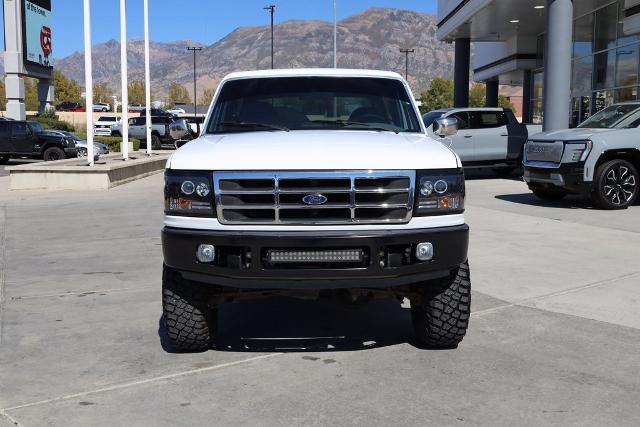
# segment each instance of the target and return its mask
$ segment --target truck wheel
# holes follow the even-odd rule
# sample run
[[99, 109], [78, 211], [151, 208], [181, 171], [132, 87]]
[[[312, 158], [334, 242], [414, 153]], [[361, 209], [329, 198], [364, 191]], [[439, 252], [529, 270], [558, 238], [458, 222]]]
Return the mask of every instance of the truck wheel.
[[208, 302], [210, 295], [199, 284], [185, 280], [176, 272], [165, 266], [163, 270], [163, 317], [169, 342], [176, 350], [188, 352], [206, 351], [211, 347], [215, 333], [216, 312], [210, 309]]
[[0, 156], [0, 164], [8, 164], [8, 163], [11, 158], [11, 156]]
[[543, 200], [548, 201], [558, 201], [563, 199], [567, 194], [564, 192], [559, 190], [555, 190], [543, 188], [530, 188], [534, 195]]
[[54, 161], [59, 160], [67, 158], [66, 157], [64, 150], [58, 147], [51, 147], [47, 149], [44, 151], [43, 156], [44, 161]]
[[155, 150], [159, 150], [162, 148], [162, 144], [160, 138], [156, 135], [152, 135], [152, 140], [151, 138], [152, 144], [152, 149]]
[[594, 187], [591, 197], [594, 204], [598, 207], [611, 210], [618, 209], [625, 209], [635, 202], [638, 195], [640, 178], [634, 165], [627, 161], [622, 159], [615, 159], [604, 163], [597, 168], [594, 183]]
[[416, 339], [421, 346], [432, 348], [456, 348], [465, 336], [468, 327], [470, 315], [471, 291], [470, 273], [468, 263], [467, 261], [458, 268], [456, 275], [448, 279], [448, 287], [438, 295], [429, 299], [423, 298], [415, 303], [411, 301], [411, 311]]

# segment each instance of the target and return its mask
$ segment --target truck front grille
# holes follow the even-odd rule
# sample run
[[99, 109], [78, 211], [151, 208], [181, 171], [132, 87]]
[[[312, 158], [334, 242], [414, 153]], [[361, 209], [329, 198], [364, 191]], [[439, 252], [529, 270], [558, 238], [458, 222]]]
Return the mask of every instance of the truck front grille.
[[302, 224], [401, 223], [410, 221], [414, 202], [415, 171], [356, 171], [352, 172], [214, 172], [214, 187], [218, 220], [224, 224]]

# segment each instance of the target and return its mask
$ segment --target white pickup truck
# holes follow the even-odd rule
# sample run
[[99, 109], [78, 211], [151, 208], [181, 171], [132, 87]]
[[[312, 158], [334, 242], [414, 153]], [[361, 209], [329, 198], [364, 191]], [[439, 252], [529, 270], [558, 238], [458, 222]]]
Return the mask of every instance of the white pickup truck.
[[559, 200], [570, 194], [580, 194], [589, 195], [596, 206], [605, 209], [625, 209], [632, 205], [638, 198], [640, 178], [640, 103], [630, 102], [611, 106], [595, 114], [574, 129], [540, 133], [531, 138], [526, 144], [524, 163], [525, 167], [524, 178], [532, 192], [543, 200]]
[[510, 173], [517, 167], [521, 166], [523, 157], [523, 148], [529, 136], [542, 131], [542, 125], [526, 125], [519, 123], [511, 110], [503, 108], [483, 108], [460, 108], [435, 110], [424, 115], [423, 119], [429, 135], [434, 135], [433, 124], [436, 119], [446, 117], [456, 118], [458, 122], [459, 132], [448, 140], [452, 149], [459, 155], [465, 168], [482, 167], [490, 166], [500, 173]]
[[[190, 128], [186, 121], [169, 116], [151, 116], [151, 135], [152, 149], [157, 150], [161, 149], [163, 143], [174, 145], [175, 141], [190, 135]], [[147, 121], [145, 116], [140, 116], [129, 119], [128, 126], [129, 137], [141, 140], [141, 147], [146, 147], [147, 131]], [[112, 127], [114, 135], [122, 135], [122, 123], [120, 122]]]
[[[465, 182], [460, 160], [450, 149], [427, 135], [407, 83], [396, 73], [363, 70], [303, 69], [235, 73], [224, 78], [219, 87], [200, 137], [178, 149], [168, 161], [165, 173], [165, 216], [162, 240], [164, 259], [163, 290], [163, 320], [169, 341], [177, 350], [206, 351], [215, 340], [218, 307], [225, 302], [283, 294], [303, 298], [328, 298], [356, 302], [382, 297], [402, 300], [409, 297], [417, 342], [429, 347], [454, 348], [463, 339], [469, 322], [471, 287], [467, 258], [469, 229], [464, 218]], [[455, 119], [439, 119], [436, 133], [444, 137], [456, 133]]]

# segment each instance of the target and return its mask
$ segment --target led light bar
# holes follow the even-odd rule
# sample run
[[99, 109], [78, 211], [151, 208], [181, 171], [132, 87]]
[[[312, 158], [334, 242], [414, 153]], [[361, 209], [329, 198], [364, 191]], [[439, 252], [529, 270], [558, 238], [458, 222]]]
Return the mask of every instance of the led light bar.
[[355, 262], [361, 262], [363, 259], [363, 249], [344, 249], [342, 250], [268, 250], [268, 261], [272, 263], [329, 263], [342, 262], [346, 263]]

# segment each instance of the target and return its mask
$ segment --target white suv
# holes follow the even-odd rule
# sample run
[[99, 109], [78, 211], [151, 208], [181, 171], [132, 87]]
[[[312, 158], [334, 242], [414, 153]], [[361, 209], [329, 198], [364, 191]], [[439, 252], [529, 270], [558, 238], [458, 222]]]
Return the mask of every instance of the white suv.
[[[165, 176], [165, 226], [162, 232], [164, 259], [163, 290], [163, 316], [169, 341], [179, 350], [208, 350], [216, 335], [217, 309], [223, 302], [282, 294], [306, 298], [331, 297], [355, 302], [379, 297], [410, 298], [416, 338], [423, 346], [453, 348], [464, 338], [470, 312], [470, 279], [467, 258], [469, 229], [464, 218], [465, 183], [460, 160], [450, 149], [427, 135], [407, 83], [398, 74], [378, 71], [326, 70], [281, 70], [229, 74], [220, 84], [200, 138], [181, 146], [168, 161]], [[438, 119], [436, 133], [441, 137], [456, 133], [455, 119]]]

